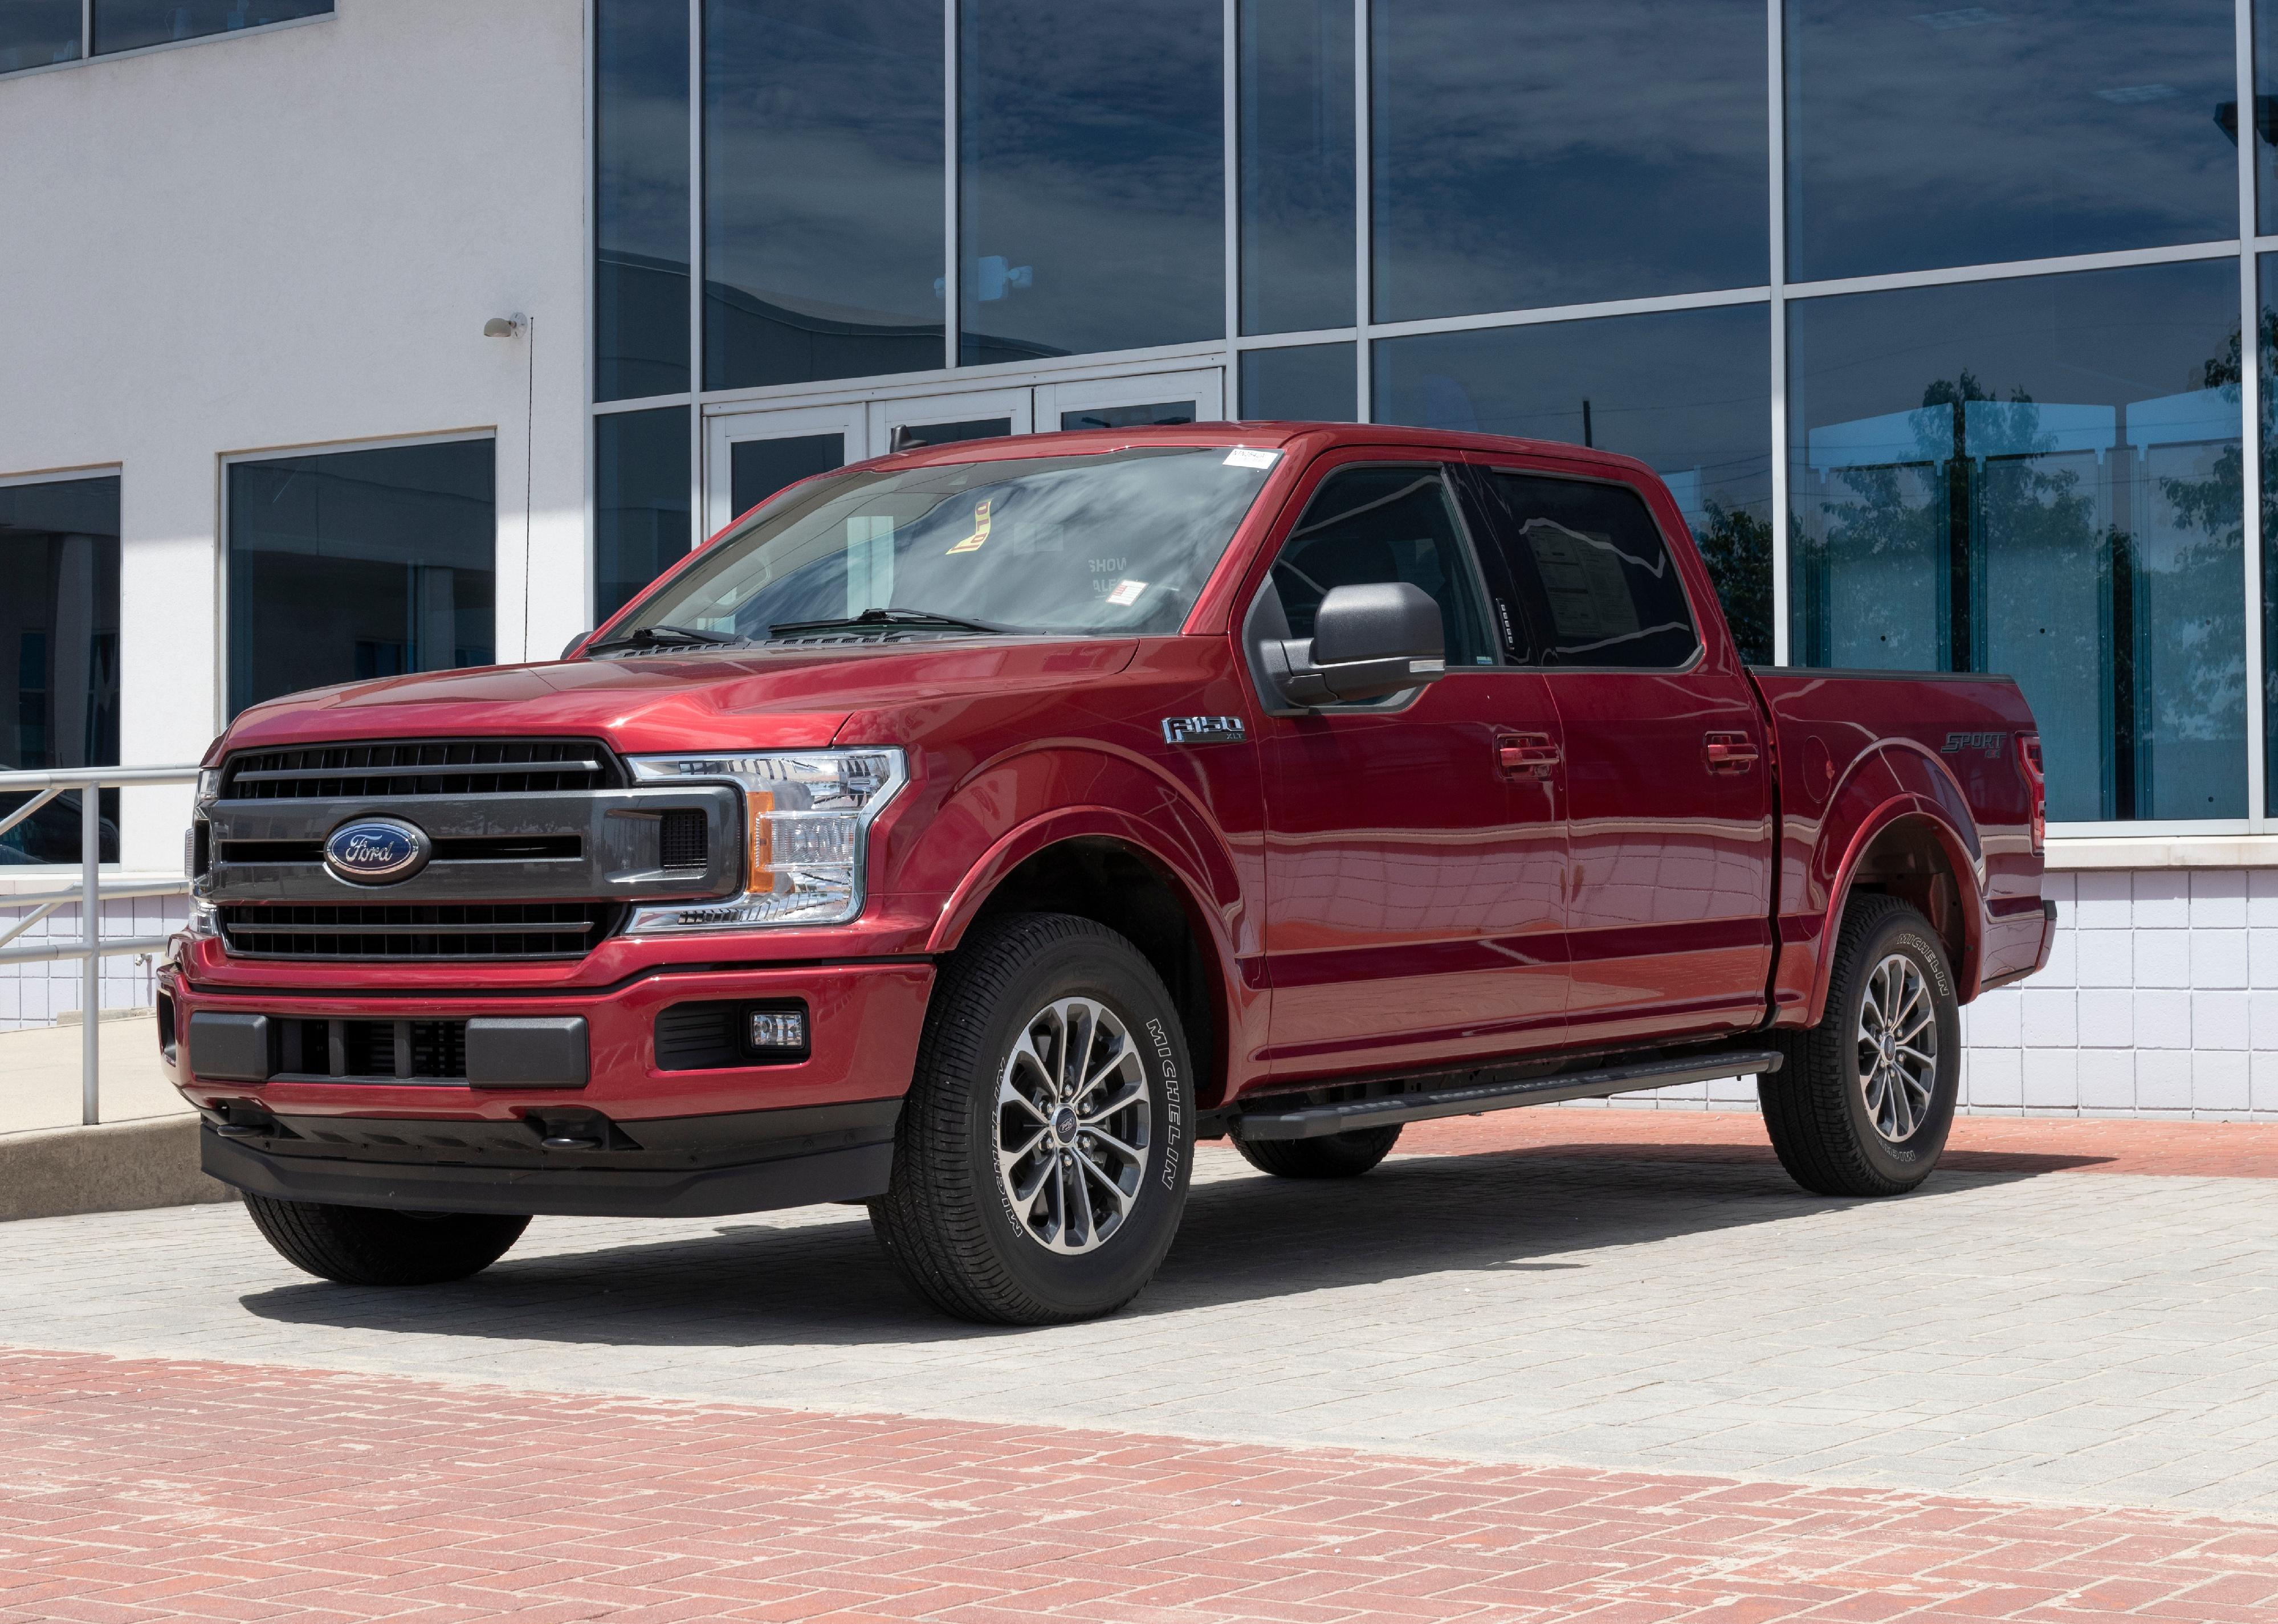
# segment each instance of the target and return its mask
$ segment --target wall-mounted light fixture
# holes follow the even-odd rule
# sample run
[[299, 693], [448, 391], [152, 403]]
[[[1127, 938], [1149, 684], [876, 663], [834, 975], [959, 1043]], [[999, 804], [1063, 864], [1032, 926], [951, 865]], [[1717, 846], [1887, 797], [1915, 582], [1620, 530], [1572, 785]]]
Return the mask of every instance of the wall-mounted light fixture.
[[493, 316], [486, 321], [483, 329], [483, 335], [487, 338], [510, 338], [519, 335], [527, 324], [527, 317], [518, 315], [508, 316]]

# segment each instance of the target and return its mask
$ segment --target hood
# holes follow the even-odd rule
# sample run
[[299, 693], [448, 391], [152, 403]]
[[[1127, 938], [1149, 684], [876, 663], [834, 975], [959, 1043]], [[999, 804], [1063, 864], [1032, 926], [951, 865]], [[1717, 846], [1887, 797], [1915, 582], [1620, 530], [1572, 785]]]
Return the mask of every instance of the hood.
[[829, 743], [850, 715], [973, 695], [1068, 686], [1111, 675], [1128, 665], [1137, 648], [1134, 639], [958, 639], [927, 642], [644, 655], [424, 674], [304, 691], [248, 709], [230, 727], [228, 749], [333, 740], [532, 735], [599, 737], [622, 751], [820, 747]]

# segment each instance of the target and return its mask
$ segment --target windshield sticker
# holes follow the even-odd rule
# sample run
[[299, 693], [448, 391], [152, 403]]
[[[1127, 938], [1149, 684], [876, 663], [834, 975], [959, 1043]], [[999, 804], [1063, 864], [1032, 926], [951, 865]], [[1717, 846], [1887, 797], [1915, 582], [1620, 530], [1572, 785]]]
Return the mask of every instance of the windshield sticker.
[[984, 498], [975, 504], [974, 532], [947, 549], [948, 556], [978, 551], [989, 538], [990, 527], [990, 499]]
[[1128, 606], [1137, 602], [1146, 590], [1147, 582], [1126, 579], [1118, 583], [1106, 597], [1106, 602], [1116, 606]]
[[1225, 466], [1262, 469], [1272, 468], [1278, 460], [1280, 452], [1243, 447], [1232, 450], [1224, 460]]

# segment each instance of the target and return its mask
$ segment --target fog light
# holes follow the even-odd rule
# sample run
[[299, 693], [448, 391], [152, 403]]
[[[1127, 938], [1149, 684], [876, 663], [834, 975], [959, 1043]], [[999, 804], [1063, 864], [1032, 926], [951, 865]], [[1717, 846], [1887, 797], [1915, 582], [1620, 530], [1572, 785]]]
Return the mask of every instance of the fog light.
[[749, 1012], [748, 1048], [756, 1052], [805, 1051], [807, 1047], [806, 1016], [803, 1010], [756, 1010]]

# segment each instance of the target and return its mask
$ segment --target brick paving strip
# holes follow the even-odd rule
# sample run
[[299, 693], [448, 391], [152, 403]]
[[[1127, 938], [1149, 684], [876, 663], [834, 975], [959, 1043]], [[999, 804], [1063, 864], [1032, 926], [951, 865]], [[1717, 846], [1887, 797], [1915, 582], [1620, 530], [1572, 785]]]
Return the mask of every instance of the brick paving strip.
[[[2028, 1174], [2073, 1171], [2178, 1177], [2278, 1178], [2278, 1124], [1965, 1116], [1957, 1117], [1941, 1167], [1953, 1171]], [[1614, 1159], [1732, 1164], [1771, 1163], [1776, 1161], [1757, 1112], [1548, 1107], [1411, 1125], [1403, 1134], [1398, 1153], [1461, 1155], [1519, 1151], [1550, 1159]]]
[[2278, 1526], [2177, 1513], [1569, 1468], [1536, 1468], [1136, 1435], [609, 1399], [296, 1369], [0, 1350], [0, 1620], [938, 1620], [961, 1624], [1055, 1617], [1101, 1621], [1428, 1620], [2014, 1620], [2075, 1624], [2123, 1616], [2213, 1624], [2268, 1619], [2278, 1604]]

